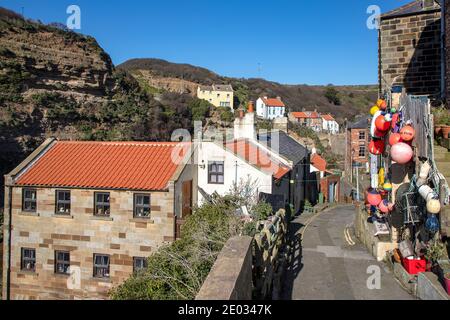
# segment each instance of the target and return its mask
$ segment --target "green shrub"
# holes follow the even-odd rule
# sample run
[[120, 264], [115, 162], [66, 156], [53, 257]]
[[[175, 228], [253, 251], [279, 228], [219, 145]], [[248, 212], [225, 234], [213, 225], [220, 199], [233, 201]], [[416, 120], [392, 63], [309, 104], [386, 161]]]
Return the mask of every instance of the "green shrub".
[[341, 105], [341, 99], [340, 101], [339, 93], [335, 88], [330, 85], [326, 88], [324, 95], [330, 103], [332, 103], [335, 105]]
[[230, 108], [224, 107], [218, 107], [217, 109], [219, 113], [221, 121], [229, 123], [233, 122], [235, 118], [233, 113]]
[[189, 103], [189, 107], [191, 111], [193, 121], [205, 121], [205, 120], [209, 115], [210, 110], [214, 107], [208, 102], [208, 101], [200, 99], [195, 98]]

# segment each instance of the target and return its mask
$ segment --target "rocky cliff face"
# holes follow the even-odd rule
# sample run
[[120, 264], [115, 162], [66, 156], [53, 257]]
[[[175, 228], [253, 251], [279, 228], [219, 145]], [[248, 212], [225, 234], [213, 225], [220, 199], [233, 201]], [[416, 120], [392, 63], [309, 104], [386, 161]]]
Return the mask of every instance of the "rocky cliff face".
[[[189, 98], [184, 95], [164, 95], [155, 100], [152, 94], [140, 86], [138, 81], [126, 72], [115, 69], [108, 54], [100, 47], [94, 38], [67, 31], [59, 28], [25, 20], [13, 12], [0, 8], [0, 172], [1, 176], [16, 166], [46, 138], [51, 136], [67, 140], [169, 140], [171, 132], [176, 128], [192, 128], [192, 115], [186, 107]], [[3, 179], [0, 185], [0, 204], [2, 203]]]

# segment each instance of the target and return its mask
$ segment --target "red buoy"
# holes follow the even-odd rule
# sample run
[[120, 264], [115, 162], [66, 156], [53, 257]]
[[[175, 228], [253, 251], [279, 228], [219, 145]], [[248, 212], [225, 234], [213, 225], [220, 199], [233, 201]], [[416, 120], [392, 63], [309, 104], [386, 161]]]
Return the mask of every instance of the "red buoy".
[[381, 203], [382, 199], [381, 195], [377, 192], [374, 190], [370, 191], [369, 191], [367, 195], [367, 201], [370, 205], [377, 206]]
[[391, 122], [386, 121], [385, 116], [381, 115], [376, 119], [375, 124], [376, 128], [380, 131], [385, 132], [389, 130], [391, 126]]
[[385, 145], [384, 141], [380, 140], [372, 140], [369, 145], [369, 151], [370, 153], [376, 155], [382, 155], [385, 149]]
[[400, 142], [402, 142], [402, 139], [400, 134], [398, 133], [393, 133], [391, 134], [390, 134], [389, 138], [389, 142], [390, 146], [392, 146]]

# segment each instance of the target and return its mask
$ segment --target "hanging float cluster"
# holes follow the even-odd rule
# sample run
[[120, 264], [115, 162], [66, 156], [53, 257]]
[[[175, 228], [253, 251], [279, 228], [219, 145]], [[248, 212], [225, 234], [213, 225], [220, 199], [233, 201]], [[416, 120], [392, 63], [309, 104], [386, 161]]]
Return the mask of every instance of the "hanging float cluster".
[[[398, 164], [403, 165], [408, 163], [413, 159], [414, 153], [411, 144], [415, 136], [415, 130], [409, 125], [402, 126], [402, 113], [398, 112], [396, 108], [390, 108], [385, 100], [379, 99], [376, 105], [369, 110], [372, 117], [370, 132], [371, 137], [371, 141], [369, 145], [369, 152], [376, 156], [382, 156], [386, 154], [387, 146], [390, 146], [389, 154], [391, 159]], [[381, 214], [387, 214], [394, 210], [394, 205], [389, 200], [393, 187], [389, 179], [385, 174], [384, 168], [376, 168], [379, 173], [379, 183], [378, 188], [372, 188], [368, 190], [366, 202], [377, 209]]]
[[[369, 110], [372, 117], [370, 132], [371, 140], [369, 147], [369, 151], [372, 155], [379, 156], [384, 156], [384, 159], [390, 159], [389, 167], [393, 163], [400, 165], [405, 165], [411, 162], [414, 157], [414, 151], [412, 145], [417, 132], [409, 122], [404, 121], [403, 115], [401, 111], [389, 106], [386, 100], [379, 99], [376, 105]], [[393, 186], [390, 180], [390, 174], [386, 175], [384, 167], [376, 168], [379, 177], [377, 188], [369, 188], [366, 192], [366, 203], [372, 207], [371, 212], [375, 209], [382, 214], [388, 214], [394, 210], [394, 204], [389, 201], [392, 197]], [[425, 172], [421, 174], [423, 182], [419, 179], [417, 186], [420, 194], [426, 200], [428, 213], [435, 215], [440, 212], [441, 206], [436, 194], [425, 182], [429, 172]]]

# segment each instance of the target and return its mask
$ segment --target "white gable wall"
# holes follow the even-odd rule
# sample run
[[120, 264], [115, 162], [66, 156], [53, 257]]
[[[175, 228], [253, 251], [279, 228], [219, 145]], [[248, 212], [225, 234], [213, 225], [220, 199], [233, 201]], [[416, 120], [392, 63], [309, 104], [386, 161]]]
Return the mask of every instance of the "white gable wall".
[[[264, 172], [255, 167], [213, 142], [202, 142], [198, 148], [198, 162], [199, 166], [198, 171], [198, 186], [209, 194], [216, 192], [221, 195], [229, 193], [236, 181], [236, 172], [238, 184], [242, 179], [245, 183], [250, 178], [252, 182], [257, 182], [257, 192], [272, 193], [272, 175]], [[208, 162], [223, 161], [224, 163], [224, 184], [208, 184]], [[199, 191], [198, 198], [198, 205], [202, 204], [204, 200]], [[205, 168], [201, 168], [203, 164]]]

